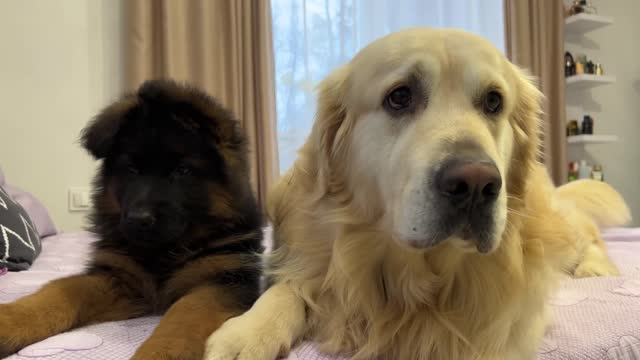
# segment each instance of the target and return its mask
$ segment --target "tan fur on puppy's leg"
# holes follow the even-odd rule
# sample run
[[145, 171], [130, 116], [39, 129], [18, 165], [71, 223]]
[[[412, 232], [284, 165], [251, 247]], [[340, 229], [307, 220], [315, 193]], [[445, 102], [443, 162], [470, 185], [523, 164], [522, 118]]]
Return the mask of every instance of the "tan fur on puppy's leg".
[[34, 294], [24, 297], [13, 303], [0, 305], [0, 358], [10, 355], [24, 347], [73, 328], [92, 323], [119, 320], [141, 315], [143, 310], [134, 306], [124, 290], [118, 287], [114, 280], [101, 275], [79, 275], [52, 281]]
[[230, 319], [211, 335], [207, 341], [207, 347], [204, 360], [275, 360], [278, 356], [288, 353], [293, 343], [302, 335], [305, 325], [305, 304], [286, 283], [277, 283], [263, 294], [249, 311], [235, 318]]
[[164, 316], [150, 338], [146, 340], [136, 352], [132, 360], [161, 360], [165, 359], [198, 360], [202, 359], [206, 338], [226, 320], [239, 312], [223, 304], [230, 301], [224, 301], [227, 296], [223, 289], [219, 289], [213, 286], [203, 286], [192, 291], [173, 304]]

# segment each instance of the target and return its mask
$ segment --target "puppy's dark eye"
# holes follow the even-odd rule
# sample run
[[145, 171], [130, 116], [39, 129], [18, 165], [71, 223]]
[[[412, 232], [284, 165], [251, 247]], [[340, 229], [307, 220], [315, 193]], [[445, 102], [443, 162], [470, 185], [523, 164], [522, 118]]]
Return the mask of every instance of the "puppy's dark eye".
[[483, 105], [483, 109], [485, 113], [492, 115], [498, 114], [501, 110], [503, 101], [502, 96], [499, 92], [495, 90], [491, 90], [485, 95]]
[[189, 175], [192, 173], [192, 169], [185, 165], [181, 165], [174, 169], [173, 174], [176, 176], [184, 176]]
[[395, 111], [401, 111], [411, 106], [412, 102], [412, 93], [411, 89], [407, 86], [400, 86], [391, 91], [385, 98], [385, 106], [389, 109]]

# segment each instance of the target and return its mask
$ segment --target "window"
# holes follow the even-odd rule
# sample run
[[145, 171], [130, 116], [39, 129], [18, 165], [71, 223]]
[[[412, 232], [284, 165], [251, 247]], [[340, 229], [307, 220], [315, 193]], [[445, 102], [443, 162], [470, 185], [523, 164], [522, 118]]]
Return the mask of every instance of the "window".
[[304, 143], [313, 123], [315, 112], [315, 85], [333, 69], [346, 62], [360, 49], [372, 41], [391, 32], [415, 26], [460, 28], [482, 35], [503, 51], [504, 41], [503, 0], [272, 0], [273, 34], [274, 38], [278, 136], [281, 172], [285, 172], [293, 163], [296, 157], [296, 152]]

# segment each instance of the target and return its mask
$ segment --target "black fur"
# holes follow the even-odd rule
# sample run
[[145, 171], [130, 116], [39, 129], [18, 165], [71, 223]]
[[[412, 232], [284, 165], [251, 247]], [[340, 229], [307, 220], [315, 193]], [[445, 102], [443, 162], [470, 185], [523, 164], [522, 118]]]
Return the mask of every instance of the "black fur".
[[[93, 210], [89, 217], [90, 231], [97, 235], [96, 249], [126, 254], [155, 278], [158, 289], [176, 270], [202, 257], [236, 253], [247, 260], [247, 266], [236, 275], [231, 269], [223, 275], [212, 273], [209, 280], [231, 288], [242, 307], [249, 305], [257, 298], [259, 289], [262, 217], [251, 190], [249, 180], [245, 138], [233, 116], [213, 99], [197, 89], [166, 80], [156, 80], [144, 83], [137, 92], [126, 96], [122, 101], [106, 109], [82, 133], [81, 142], [90, 154], [102, 161], [93, 182]], [[153, 212], [155, 221], [152, 227], [128, 226], [128, 214], [139, 210]], [[221, 200], [211, 196], [210, 188], [217, 187], [229, 198], [231, 211], [218, 214], [211, 210]], [[123, 270], [109, 268], [110, 264], [91, 262], [88, 273]], [[217, 241], [230, 237], [244, 235], [244, 240], [218, 246]], [[226, 156], [233, 156], [235, 165], [230, 165]], [[224, 147], [228, 150], [225, 156], [220, 149]]]

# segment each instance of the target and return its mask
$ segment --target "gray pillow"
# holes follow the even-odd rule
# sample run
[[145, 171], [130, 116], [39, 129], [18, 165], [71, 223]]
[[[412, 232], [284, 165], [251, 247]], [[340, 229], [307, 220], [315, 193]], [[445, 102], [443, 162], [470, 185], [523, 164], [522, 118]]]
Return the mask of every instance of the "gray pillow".
[[41, 246], [40, 237], [35, 226], [27, 213], [22, 206], [21, 206], [10, 197], [3, 187], [0, 187], [0, 268], [6, 267], [10, 271], [14, 271], [27, 270], [41, 252]]
[[28, 213], [41, 238], [57, 234], [57, 231], [53, 222], [45, 206], [34, 196], [30, 193], [7, 183], [2, 169], [0, 166], [0, 187], [4, 188], [5, 192]]

